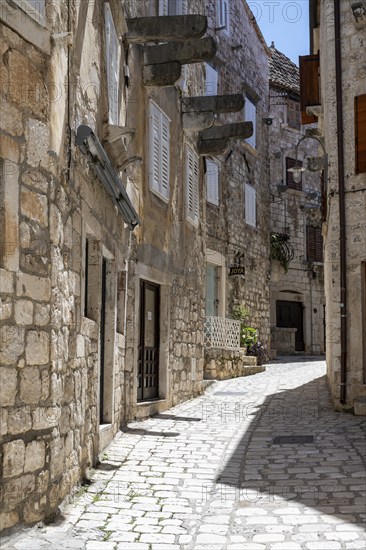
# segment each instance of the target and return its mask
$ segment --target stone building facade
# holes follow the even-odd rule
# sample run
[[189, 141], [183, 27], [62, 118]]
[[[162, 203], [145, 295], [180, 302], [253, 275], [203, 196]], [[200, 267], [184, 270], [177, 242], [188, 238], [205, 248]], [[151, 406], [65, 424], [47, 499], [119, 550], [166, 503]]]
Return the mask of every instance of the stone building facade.
[[366, 131], [366, 71], [364, 54], [366, 41], [366, 5], [363, 1], [359, 3], [316, 1], [310, 1], [311, 41], [311, 55], [304, 58], [302, 83], [303, 107], [308, 114], [318, 116], [318, 126], [324, 139], [329, 164], [328, 169], [329, 177], [326, 183], [327, 205], [323, 231], [325, 242], [325, 289], [327, 312], [327, 360], [328, 378], [334, 402], [338, 408], [354, 408], [356, 413], [365, 412], [366, 380], [366, 230]]
[[[225, 268], [236, 251], [245, 251], [248, 239], [252, 243], [245, 259], [247, 289], [240, 293], [232, 282], [226, 284], [238, 301], [244, 295], [265, 342], [269, 336], [268, 282], [259, 288], [255, 269], [268, 273], [268, 228], [266, 219], [267, 166], [259, 160], [264, 157], [267, 135], [261, 119], [267, 114], [266, 94], [268, 78], [265, 60], [266, 51], [245, 4], [233, 2], [227, 17], [216, 2], [123, 2], [3, 0], [0, 7], [1, 73], [1, 246], [1, 438], [1, 529], [20, 523], [30, 524], [57, 513], [58, 505], [84, 477], [122, 425], [132, 419], [158, 412], [202, 392], [205, 354], [206, 261], [209, 247]], [[211, 154], [227, 166], [222, 184], [223, 215], [231, 229], [227, 232], [221, 220], [219, 233], [213, 233], [215, 215], [213, 206], [209, 231], [206, 221], [207, 156]], [[246, 91], [257, 111], [244, 121], [242, 98], [214, 99], [207, 109], [207, 75], [215, 66], [222, 74], [222, 94]], [[258, 228], [243, 227], [243, 183], [256, 190]], [[253, 69], [245, 73], [245, 84], [237, 89], [224, 60], [237, 52], [236, 71], [247, 62]], [[250, 136], [257, 120], [258, 151], [235, 141]], [[242, 19], [251, 38], [240, 49], [238, 29]], [[225, 31], [229, 16], [232, 39]]]
[[[291, 354], [295, 353], [318, 354], [325, 352], [325, 308], [324, 287], [321, 204], [322, 193], [320, 172], [303, 171], [301, 177], [301, 181], [296, 183], [288, 169], [294, 166], [296, 159], [296, 146], [305, 135], [305, 127], [301, 125], [300, 106], [300, 80], [298, 67], [283, 54], [276, 49], [272, 42], [269, 55], [270, 85], [270, 113], [269, 140], [271, 203], [271, 226], [273, 245], [270, 291], [271, 295], [271, 346], [273, 352]], [[305, 138], [298, 147], [298, 161], [305, 167], [308, 157], [316, 157], [317, 145], [315, 140]], [[289, 260], [282, 265], [276, 255], [276, 247], [277, 243], [283, 249]], [[280, 241], [284, 234], [288, 239], [281, 245]]]
[[[230, 121], [249, 120], [253, 122], [253, 134], [247, 139], [232, 142], [223, 154], [206, 157], [207, 202], [206, 299], [206, 315], [223, 318], [231, 318], [236, 308], [240, 306], [249, 309], [250, 323], [257, 330], [260, 341], [269, 349], [270, 345], [269, 306], [269, 278], [270, 272], [269, 249], [269, 177], [268, 148], [268, 126], [265, 122], [268, 116], [268, 49], [252, 14], [245, 2], [231, 0], [225, 3], [228, 7], [227, 19], [220, 26], [214, 9], [209, 15], [210, 26], [218, 28], [214, 37], [218, 42], [218, 52], [207, 72], [208, 83], [212, 82], [206, 93], [213, 93], [216, 88], [219, 94], [243, 94], [245, 106], [237, 113], [230, 115]], [[216, 3], [210, 3], [212, 9]]]

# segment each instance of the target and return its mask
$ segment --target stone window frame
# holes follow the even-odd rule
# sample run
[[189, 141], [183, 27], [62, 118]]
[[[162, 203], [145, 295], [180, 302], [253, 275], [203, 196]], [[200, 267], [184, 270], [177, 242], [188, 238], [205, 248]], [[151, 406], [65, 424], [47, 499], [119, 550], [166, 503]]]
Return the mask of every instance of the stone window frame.
[[[48, 55], [51, 53], [51, 36], [47, 19], [40, 15], [40, 11], [35, 9], [25, 0], [2, 0], [0, 11], [0, 21], [18, 34], [23, 38]], [[46, 5], [48, 0], [44, 0]]]
[[[205, 91], [204, 96], [215, 96], [218, 94], [219, 76], [219, 72], [212, 65], [208, 63], [204, 63], [205, 69], [205, 81], [204, 85], [205, 87]], [[212, 84], [212, 91], [209, 89]]]

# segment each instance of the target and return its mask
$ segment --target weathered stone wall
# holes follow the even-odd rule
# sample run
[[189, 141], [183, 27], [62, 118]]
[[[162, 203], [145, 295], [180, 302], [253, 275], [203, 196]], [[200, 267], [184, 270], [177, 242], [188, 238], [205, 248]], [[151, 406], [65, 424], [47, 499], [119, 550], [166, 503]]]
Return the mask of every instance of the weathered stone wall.
[[[300, 301], [303, 306], [304, 340], [305, 348], [304, 352], [310, 354], [319, 354], [325, 352], [324, 341], [324, 278], [322, 262], [311, 262], [307, 261], [306, 242], [306, 225], [321, 227], [321, 190], [320, 173], [306, 170], [302, 175], [302, 190], [286, 188], [286, 157], [295, 159], [295, 149], [298, 142], [305, 134], [305, 126], [298, 129], [289, 126], [287, 117], [288, 101], [288, 94], [272, 86], [270, 86], [270, 116], [273, 122], [269, 128], [269, 143], [271, 206], [271, 231], [289, 235], [289, 241], [294, 250], [294, 257], [289, 264], [287, 274], [278, 262], [272, 261], [270, 288], [271, 292], [271, 328], [276, 327], [276, 300]], [[309, 139], [302, 142], [298, 149], [298, 158], [306, 166], [306, 159], [310, 156], [314, 157], [323, 155], [314, 140]], [[271, 342], [272, 350], [280, 353], [290, 351], [286, 342], [282, 348], [280, 339], [276, 338], [276, 342]]]
[[246, 356], [244, 349], [236, 350], [210, 349], [206, 349], [205, 356], [204, 378], [207, 380], [223, 380], [235, 377], [247, 376], [265, 371], [265, 367], [261, 366], [257, 366], [257, 361], [256, 357]]
[[[257, 329], [262, 342], [269, 348], [270, 331], [269, 324], [269, 205], [268, 128], [262, 121], [268, 114], [268, 75], [267, 48], [258, 33], [251, 19], [251, 15], [245, 3], [239, 1], [231, 3], [229, 36], [223, 31], [216, 31], [215, 36], [218, 43], [218, 52], [213, 64], [219, 74], [218, 94], [247, 93], [256, 100], [257, 111], [256, 120], [256, 137], [257, 145], [255, 149], [242, 140], [231, 141], [226, 153], [217, 157], [220, 162], [220, 207], [207, 203], [207, 247], [222, 254], [226, 260], [226, 292], [225, 315], [232, 316], [234, 306], [242, 305], [250, 309], [251, 325]], [[253, 228], [245, 222], [245, 202], [244, 187], [245, 183], [251, 184], [256, 190], [256, 207], [257, 226]], [[241, 256], [241, 264], [245, 269], [245, 276], [228, 276], [228, 268], [236, 264], [237, 256]], [[230, 115], [221, 115], [219, 122], [238, 122], [244, 120], [243, 111]], [[211, 30], [218, 26], [215, 17], [214, 3], [210, 2], [206, 6]]]
[[[117, 336], [114, 328], [110, 353], [114, 395], [110, 397], [112, 410], [109, 427], [99, 436], [100, 333], [98, 313], [94, 319], [84, 318], [84, 264], [86, 235], [95, 239], [97, 255], [95, 266], [98, 270], [102, 255], [108, 254], [109, 275], [107, 286], [108, 307], [115, 310], [117, 270], [123, 270], [128, 238], [122, 221], [92, 170], [75, 146], [74, 139], [78, 124], [87, 122], [101, 137], [106, 114], [106, 100], [103, 43], [103, 4], [70, 3], [70, 27], [66, 30], [67, 2], [58, 2], [51, 5], [46, 28], [39, 25], [39, 33], [61, 33], [69, 30], [74, 38], [70, 46], [65, 38], [48, 39], [49, 54], [14, 32], [5, 18], [1, 22], [2, 82], [1, 91], [1, 157], [3, 164], [1, 207], [2, 234], [1, 281], [2, 314], [0, 372], [2, 449], [1, 528], [7, 528], [19, 522], [32, 523], [56, 512], [59, 504], [97, 459], [100, 447], [110, 441], [120, 425], [124, 360], [123, 345], [117, 355], [114, 345]], [[23, 33], [38, 24], [22, 11]], [[101, 290], [97, 276], [94, 288], [95, 300], [100, 299]]]
[[[357, 397], [366, 394], [365, 378], [366, 362], [363, 346], [365, 326], [362, 316], [362, 303], [360, 299], [362, 290], [361, 263], [366, 261], [366, 195], [365, 191], [366, 173], [355, 174], [354, 98], [366, 93], [366, 71], [364, 59], [365, 43], [365, 26], [356, 28], [352, 12], [346, 2], [341, 2], [342, 81], [343, 96], [344, 148], [346, 230], [347, 234], [346, 249], [347, 293], [348, 304], [347, 311], [347, 405], [352, 406]], [[319, 118], [319, 125], [326, 142], [326, 146], [329, 157], [328, 216], [323, 228], [325, 239], [325, 289], [327, 305], [327, 359], [328, 377], [334, 401], [339, 407], [341, 350], [340, 341], [340, 319], [341, 315], [339, 230], [338, 165], [337, 142], [333, 137], [337, 134], [336, 101], [334, 19], [333, 4], [323, 0], [320, 4], [320, 28], [317, 34], [315, 47], [320, 46], [320, 71], [322, 114]]]

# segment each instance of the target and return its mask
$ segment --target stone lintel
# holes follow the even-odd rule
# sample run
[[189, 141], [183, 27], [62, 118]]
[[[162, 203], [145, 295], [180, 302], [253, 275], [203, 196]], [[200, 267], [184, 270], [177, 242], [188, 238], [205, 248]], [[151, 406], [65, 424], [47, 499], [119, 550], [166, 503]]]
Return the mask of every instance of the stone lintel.
[[183, 113], [182, 118], [183, 128], [186, 130], [195, 131], [199, 131], [210, 127], [214, 124], [215, 118], [215, 112], [191, 112], [189, 113]]
[[181, 74], [181, 64], [178, 62], [173, 62], [171, 63], [164, 63], [160, 64], [148, 65], [143, 67], [143, 81], [144, 85], [157, 86], [170, 86], [174, 85], [176, 81], [180, 78]]
[[216, 155], [224, 153], [228, 146], [229, 140], [228, 138], [221, 139], [199, 140], [197, 144], [197, 148], [199, 155]]
[[188, 39], [184, 41], [176, 41], [163, 44], [148, 46], [144, 46], [144, 65], [151, 65], [165, 63], [169, 63], [178, 61], [182, 64], [187, 64], [205, 61], [211, 59], [216, 55], [217, 47], [215, 40], [211, 37], [206, 37], [201, 39]]
[[215, 113], [221, 113], [236, 112], [242, 110], [244, 107], [244, 94], [232, 94], [230, 95], [206, 96], [187, 97], [182, 100], [182, 112], [202, 112], [211, 111]]
[[208, 26], [207, 17], [202, 15], [185, 15], [179, 16], [138, 17], [126, 20], [128, 31], [124, 37], [128, 43], [139, 43], [143, 44], [154, 40], [165, 41], [184, 40], [190, 38], [199, 38], [205, 35]]
[[215, 140], [224, 139], [241, 138], [245, 139], [251, 137], [253, 133], [253, 126], [252, 122], [242, 122], [238, 123], [234, 123], [217, 126], [214, 126], [205, 130], [201, 131], [199, 135], [199, 140]]

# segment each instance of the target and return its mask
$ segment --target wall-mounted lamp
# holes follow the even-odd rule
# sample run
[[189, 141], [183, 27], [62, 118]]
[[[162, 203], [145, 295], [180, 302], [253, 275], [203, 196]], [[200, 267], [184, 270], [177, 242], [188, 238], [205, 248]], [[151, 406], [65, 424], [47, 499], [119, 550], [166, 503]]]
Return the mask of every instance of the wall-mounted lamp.
[[[82, 125], [78, 127], [76, 138], [76, 143], [83, 154], [87, 156], [89, 160], [94, 166], [97, 176], [116, 205], [129, 229], [133, 230], [135, 226], [141, 223], [139, 218], [129, 198], [122, 182], [111, 164], [109, 159], [104, 149], [99, 140], [90, 127]], [[139, 157], [134, 157], [131, 161], [140, 160]]]
[[327, 178], [328, 158], [323, 141], [318, 137], [314, 135], [306, 135], [299, 140], [296, 146], [295, 151], [295, 166], [286, 171], [293, 173], [293, 179], [295, 183], [299, 183], [301, 180], [302, 171], [303, 172], [307, 169], [300, 165], [298, 158], [298, 150], [299, 146], [304, 140], [308, 139], [312, 139], [317, 141], [321, 145], [323, 152], [323, 157], [310, 157], [308, 160], [308, 164], [307, 168], [311, 171], [315, 171], [324, 170], [324, 178], [325, 186], [327, 183]]
[[351, 2], [351, 8], [353, 16], [355, 20], [356, 24], [365, 24], [366, 22], [366, 1], [364, 0], [359, 0], [361, 1]]

